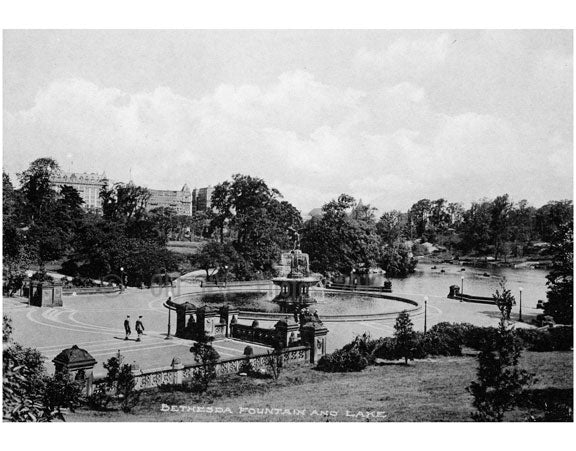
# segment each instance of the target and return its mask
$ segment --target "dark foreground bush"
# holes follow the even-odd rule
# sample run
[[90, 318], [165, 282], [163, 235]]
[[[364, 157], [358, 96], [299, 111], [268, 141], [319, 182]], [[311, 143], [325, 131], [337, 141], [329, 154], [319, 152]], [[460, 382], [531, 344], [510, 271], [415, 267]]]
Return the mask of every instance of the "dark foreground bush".
[[572, 349], [573, 343], [573, 326], [559, 326], [546, 329], [517, 329], [517, 333], [522, 342], [524, 347], [530, 351], [540, 352], [565, 351]]
[[326, 355], [321, 358], [318, 363], [317, 368], [318, 369], [325, 372], [358, 372], [363, 370], [368, 364], [368, 359], [361, 354], [356, 347], [347, 351], [343, 349], [338, 350], [331, 354]]

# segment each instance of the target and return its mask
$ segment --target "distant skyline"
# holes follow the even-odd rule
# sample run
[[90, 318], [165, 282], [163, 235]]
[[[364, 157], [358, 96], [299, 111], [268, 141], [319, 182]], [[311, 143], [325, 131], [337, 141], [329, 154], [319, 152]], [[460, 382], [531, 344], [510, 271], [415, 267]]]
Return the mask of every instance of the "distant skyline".
[[572, 31], [421, 30], [231, 31], [113, 31], [38, 31], [4, 30], [4, 135], [3, 168], [11, 174], [24, 170], [36, 157], [53, 156], [64, 170], [103, 173], [116, 180], [133, 182], [156, 189], [180, 189], [185, 182], [192, 188], [218, 184], [236, 172], [261, 177], [305, 214], [345, 192], [384, 211], [396, 208], [404, 211], [420, 198], [440, 199], [464, 203], [508, 193], [516, 201], [526, 199], [536, 207], [550, 200], [573, 199], [573, 56]]

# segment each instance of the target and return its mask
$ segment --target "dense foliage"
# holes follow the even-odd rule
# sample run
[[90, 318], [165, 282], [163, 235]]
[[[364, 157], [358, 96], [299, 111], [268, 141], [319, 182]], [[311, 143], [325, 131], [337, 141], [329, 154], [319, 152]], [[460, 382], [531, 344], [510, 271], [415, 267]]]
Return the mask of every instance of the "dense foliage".
[[564, 224], [561, 224], [552, 236], [552, 242], [551, 251], [553, 254], [553, 263], [552, 270], [547, 277], [548, 281], [547, 283], [548, 289], [547, 295], [548, 301], [545, 305], [545, 313], [553, 316], [556, 322], [567, 324], [573, 324], [573, 219]]
[[68, 275], [94, 278], [100, 280], [107, 278], [111, 282], [120, 283], [121, 267], [130, 285], [150, 284], [155, 274], [178, 269], [180, 258], [166, 249], [166, 231], [165, 216], [145, 211], [146, 203], [150, 196], [149, 190], [129, 183], [103, 187], [100, 194], [102, 201], [102, 215], [83, 209], [83, 201], [79, 193], [70, 186], [53, 187], [49, 179], [60, 171], [58, 164], [52, 158], [40, 158], [31, 163], [29, 168], [19, 175], [20, 189], [14, 189], [7, 174], [3, 173], [3, 238], [4, 272], [10, 292], [14, 292], [22, 282], [24, 271], [36, 265], [41, 271], [47, 262], [61, 261], [63, 270]]
[[[212, 194], [212, 208], [210, 226], [211, 232], [217, 235], [222, 246], [228, 239], [239, 256], [236, 272], [241, 272], [253, 277], [259, 274], [273, 274], [275, 263], [278, 259], [281, 251], [292, 247], [290, 240], [289, 227], [297, 230], [301, 227], [302, 221], [299, 211], [287, 201], [281, 200], [282, 196], [278, 190], [271, 188], [261, 179], [236, 173], [231, 180], [216, 185]], [[220, 263], [217, 258], [214, 263]]]
[[305, 223], [302, 238], [302, 250], [310, 255], [311, 270], [324, 273], [337, 272], [348, 274], [354, 269], [372, 267], [379, 254], [379, 241], [376, 232], [376, 222], [371, 208], [357, 203], [353, 197], [343, 194], [339, 198], [324, 205], [322, 209], [323, 213], [322, 217], [315, 217]]

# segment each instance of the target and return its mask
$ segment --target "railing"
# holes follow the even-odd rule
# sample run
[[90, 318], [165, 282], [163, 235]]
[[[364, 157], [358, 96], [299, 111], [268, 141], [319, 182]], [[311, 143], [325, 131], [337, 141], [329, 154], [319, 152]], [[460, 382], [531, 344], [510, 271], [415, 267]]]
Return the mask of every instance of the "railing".
[[227, 281], [229, 282], [221, 281], [217, 282], [207, 281], [203, 281], [200, 285], [204, 288], [209, 288], [216, 287], [220, 288], [229, 287], [227, 288], [234, 287], [257, 286], [266, 285], [266, 286], [270, 285], [270, 281], [266, 280], [256, 280], [254, 281]]
[[231, 336], [236, 339], [248, 342], [265, 344], [272, 346], [276, 341], [278, 337], [277, 331], [274, 329], [259, 328], [240, 324], [233, 324], [231, 327]]
[[387, 288], [383, 286], [380, 287], [364, 285], [354, 285], [333, 283], [326, 287], [327, 288], [336, 290], [351, 291], [355, 291], [378, 292], [385, 292], [389, 293], [392, 292], [392, 288]]
[[490, 297], [486, 297], [478, 296], [463, 294], [458, 293], [453, 295], [448, 294], [447, 298], [452, 299], [461, 300], [465, 302], [479, 303], [484, 304], [490, 304], [494, 305], [495, 303], [494, 299]]
[[74, 287], [72, 288], [63, 288], [61, 293], [65, 296], [69, 296], [74, 294], [79, 295], [95, 294], [110, 293], [120, 292], [120, 287]]
[[[165, 385], [173, 385], [191, 381], [196, 373], [200, 371], [202, 366], [201, 364], [182, 365], [181, 364], [149, 371], [137, 371], [133, 373], [135, 377], [135, 390], [140, 390], [153, 388]], [[217, 376], [238, 373], [243, 362], [249, 360], [255, 370], [266, 369], [268, 353], [255, 354], [256, 355], [237, 358], [223, 359], [217, 362], [215, 368]], [[286, 350], [281, 351], [283, 364], [288, 364], [295, 362], [305, 362], [309, 361], [310, 355], [310, 348], [306, 346], [301, 346], [284, 349]], [[105, 383], [105, 377], [94, 379], [93, 387]]]

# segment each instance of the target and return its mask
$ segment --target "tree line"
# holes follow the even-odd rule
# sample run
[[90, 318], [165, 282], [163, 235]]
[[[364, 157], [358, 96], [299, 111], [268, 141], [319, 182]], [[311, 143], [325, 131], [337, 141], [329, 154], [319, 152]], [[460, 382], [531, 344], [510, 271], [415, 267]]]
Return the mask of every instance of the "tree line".
[[[169, 208], [146, 209], [150, 191], [130, 183], [104, 186], [100, 193], [102, 212], [86, 211], [80, 194], [71, 186], [51, 187], [50, 178], [61, 169], [52, 158], [41, 158], [31, 163], [28, 169], [18, 175], [20, 186], [16, 190], [3, 172], [3, 242], [4, 270], [9, 279], [33, 265], [43, 268], [46, 262], [60, 260], [65, 274], [101, 279], [108, 274], [125, 274], [129, 285], [149, 284], [155, 274], [184, 269], [203, 269], [231, 279], [246, 280], [273, 276], [281, 252], [292, 248], [292, 230], [299, 230], [302, 251], [309, 254], [312, 271], [329, 276], [365, 271], [373, 267], [382, 268], [389, 277], [405, 277], [415, 270], [418, 254], [424, 253], [426, 242], [447, 251], [450, 257], [479, 256], [501, 258], [545, 255], [553, 260], [553, 270], [548, 278], [553, 297], [565, 299], [571, 290], [573, 209], [572, 201], [554, 201], [536, 209], [523, 200], [515, 204], [507, 194], [474, 202], [469, 209], [442, 199], [420, 199], [406, 213], [395, 210], [384, 212], [378, 219], [375, 208], [344, 194], [323, 205], [321, 214], [304, 221], [299, 211], [276, 190], [260, 178], [238, 174], [215, 186], [211, 200], [211, 208], [199, 216], [181, 217]], [[197, 231], [205, 242], [198, 253], [187, 257], [169, 251], [166, 244], [172, 232], [185, 228]]]

